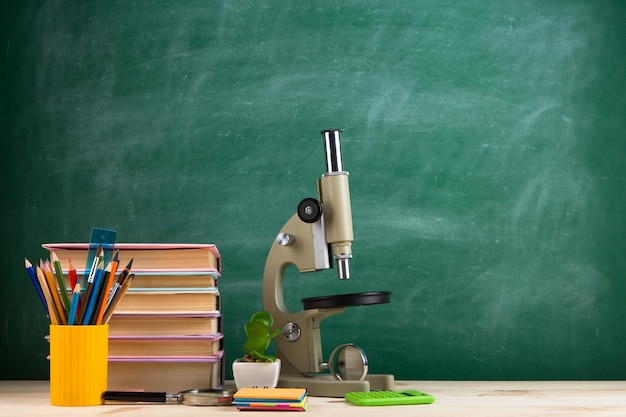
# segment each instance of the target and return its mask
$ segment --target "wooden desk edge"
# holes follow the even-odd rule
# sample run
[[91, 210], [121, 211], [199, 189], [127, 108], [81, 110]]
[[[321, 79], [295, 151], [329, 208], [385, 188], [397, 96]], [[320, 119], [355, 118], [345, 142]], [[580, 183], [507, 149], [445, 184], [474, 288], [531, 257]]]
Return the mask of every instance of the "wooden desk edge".
[[[565, 415], [626, 416], [626, 381], [396, 381], [396, 389], [416, 389], [435, 396], [435, 404], [427, 405], [393, 407], [394, 417], [414, 416], [419, 406], [420, 416], [466, 417], [471, 416], [560, 416]], [[0, 381], [0, 415], [59, 416], [91, 416], [107, 414], [126, 416], [175, 416], [215, 415], [238, 412], [235, 407], [191, 407], [173, 404], [149, 404], [121, 403], [90, 407], [57, 407], [49, 405], [49, 381], [6, 381]], [[341, 398], [311, 397], [307, 415], [380, 416], [381, 407], [358, 407], [347, 403]], [[263, 417], [272, 417], [277, 412], [264, 412]], [[389, 412], [387, 407], [384, 412]]]

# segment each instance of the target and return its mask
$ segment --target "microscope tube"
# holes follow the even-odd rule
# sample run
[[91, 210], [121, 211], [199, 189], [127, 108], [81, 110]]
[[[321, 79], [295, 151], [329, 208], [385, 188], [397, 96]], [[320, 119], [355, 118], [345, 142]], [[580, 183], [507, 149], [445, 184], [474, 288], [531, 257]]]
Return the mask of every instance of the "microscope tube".
[[348, 173], [343, 170], [340, 136], [342, 130], [336, 129], [329, 129], [321, 132], [324, 136], [327, 172], [320, 180], [320, 195], [325, 208], [326, 218], [326, 232], [327, 242], [332, 245], [334, 258], [337, 265], [339, 280], [350, 279], [350, 258], [352, 258], [351, 245], [353, 240], [352, 221], [348, 180]]

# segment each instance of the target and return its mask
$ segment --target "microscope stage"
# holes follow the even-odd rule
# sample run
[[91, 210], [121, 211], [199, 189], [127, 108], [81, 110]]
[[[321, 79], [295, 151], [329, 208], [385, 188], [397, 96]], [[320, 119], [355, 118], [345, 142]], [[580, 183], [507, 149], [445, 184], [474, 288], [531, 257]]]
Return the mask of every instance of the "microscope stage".
[[347, 294], [343, 294], [327, 296], [313, 297], [301, 299], [301, 301], [305, 310], [321, 308], [319, 309], [339, 308], [357, 306], [389, 303], [391, 292], [387, 291], [381, 291], [377, 292], [368, 292]]

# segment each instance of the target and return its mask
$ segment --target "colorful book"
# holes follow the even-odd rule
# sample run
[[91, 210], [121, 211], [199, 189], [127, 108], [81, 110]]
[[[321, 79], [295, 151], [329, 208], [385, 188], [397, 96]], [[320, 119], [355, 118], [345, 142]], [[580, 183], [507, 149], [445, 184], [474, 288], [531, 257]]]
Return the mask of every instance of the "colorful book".
[[[129, 243], [117, 243], [111, 247], [106, 249], [119, 250], [120, 260], [128, 260], [133, 259], [133, 269], [172, 269], [211, 268], [221, 271], [221, 257], [215, 245], [211, 244], [151, 244]], [[63, 269], [68, 269], [69, 262], [70, 257], [74, 265], [84, 265], [87, 260], [90, 243], [50, 243], [41, 245], [44, 248], [57, 255]]]
[[[163, 288], [174, 287], [197, 288], [208, 288], [217, 286], [220, 274], [215, 268], [166, 270], [162, 269], [135, 269], [133, 266], [132, 271], [134, 278], [132, 284], [132, 288]], [[68, 270], [62, 270], [68, 291], [71, 289]], [[76, 269], [77, 276], [83, 277], [85, 269]], [[122, 272], [118, 270], [116, 276]]]
[[209, 313], [219, 310], [219, 293], [217, 288], [156, 288], [152, 289], [136, 288], [131, 286], [126, 294], [116, 306], [116, 312], [120, 313], [133, 312], [140, 312], [156, 314], [167, 312], [178, 313], [182, 312]]
[[190, 288], [203, 288], [216, 287], [220, 276], [218, 270], [213, 268], [176, 270], [177, 271], [156, 269], [148, 270], [142, 270], [133, 268], [134, 278], [132, 288], [167, 288], [171, 287]]
[[217, 311], [206, 313], [167, 313], [151, 314], [141, 311], [136, 312], [114, 313], [109, 323], [109, 336], [152, 336], [156, 335], [167, 336], [178, 336], [191, 335], [214, 334], [222, 332], [222, 323], [221, 314]]
[[110, 356], [108, 366], [108, 390], [116, 390], [121, 391], [134, 390], [172, 392], [178, 392], [195, 388], [222, 388], [224, 381], [224, 354], [221, 350], [214, 355], [194, 357], [137, 357], [133, 356], [125, 357], [121, 356], [115, 357]]
[[109, 336], [108, 353], [110, 357], [119, 356], [162, 356], [187, 357], [213, 355], [223, 349], [222, 341], [224, 336], [220, 333], [214, 334], [171, 336], [154, 335], [146, 336], [133, 335], [123, 336]]

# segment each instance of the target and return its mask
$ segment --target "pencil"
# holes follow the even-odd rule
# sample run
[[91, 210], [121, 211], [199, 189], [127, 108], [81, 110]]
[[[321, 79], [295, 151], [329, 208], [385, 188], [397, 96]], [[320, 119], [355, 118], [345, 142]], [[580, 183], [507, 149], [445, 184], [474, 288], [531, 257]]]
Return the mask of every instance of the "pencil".
[[130, 286], [132, 281], [135, 275], [131, 273], [126, 277], [125, 281], [120, 288], [118, 292], [115, 296], [104, 315], [103, 319], [103, 323], [108, 323], [113, 313], [116, 306], [125, 294]]
[[52, 262], [59, 287], [60, 292], [61, 294], [61, 298], [63, 302], [66, 314], [69, 314], [70, 304], [70, 300], [68, 296], [67, 285], [66, 285], [62, 271], [60, 262], [56, 253], [52, 252]]
[[70, 311], [68, 317], [68, 325], [74, 325], [76, 321], [77, 312], [78, 306], [80, 303], [80, 293], [81, 287], [80, 283], [76, 283], [73, 292]]
[[34, 269], [32, 263], [25, 258], [25, 267], [29, 276], [42, 303], [47, 314], [48, 310], [47, 302], [43, 293], [40, 283], [39, 283]]
[[106, 281], [103, 286], [101, 293], [98, 300], [99, 304], [97, 307], [97, 313], [96, 317], [95, 324], [101, 324], [103, 319], [104, 313], [106, 309], [109, 294], [111, 290], [114, 281], [117, 268], [119, 264], [119, 251], [120, 250], [116, 251], [112, 260], [109, 264], [110, 268]]
[[42, 291], [47, 302], [48, 309], [48, 313], [51, 324], [56, 325], [60, 324], [59, 316], [49, 287], [43, 272], [38, 265], [36, 268], [36, 274], [39, 283], [42, 289]]
[[59, 320], [59, 324], [63, 324], [66, 323], [66, 316], [65, 309], [61, 300], [54, 277], [48, 263], [40, 260], [41, 269], [45, 277], [55, 305]]
[[68, 258], [69, 264], [69, 272], [68, 272], [70, 283], [70, 288], [74, 288], [78, 282], [78, 279], [76, 270], [73, 265], [71, 258]]

